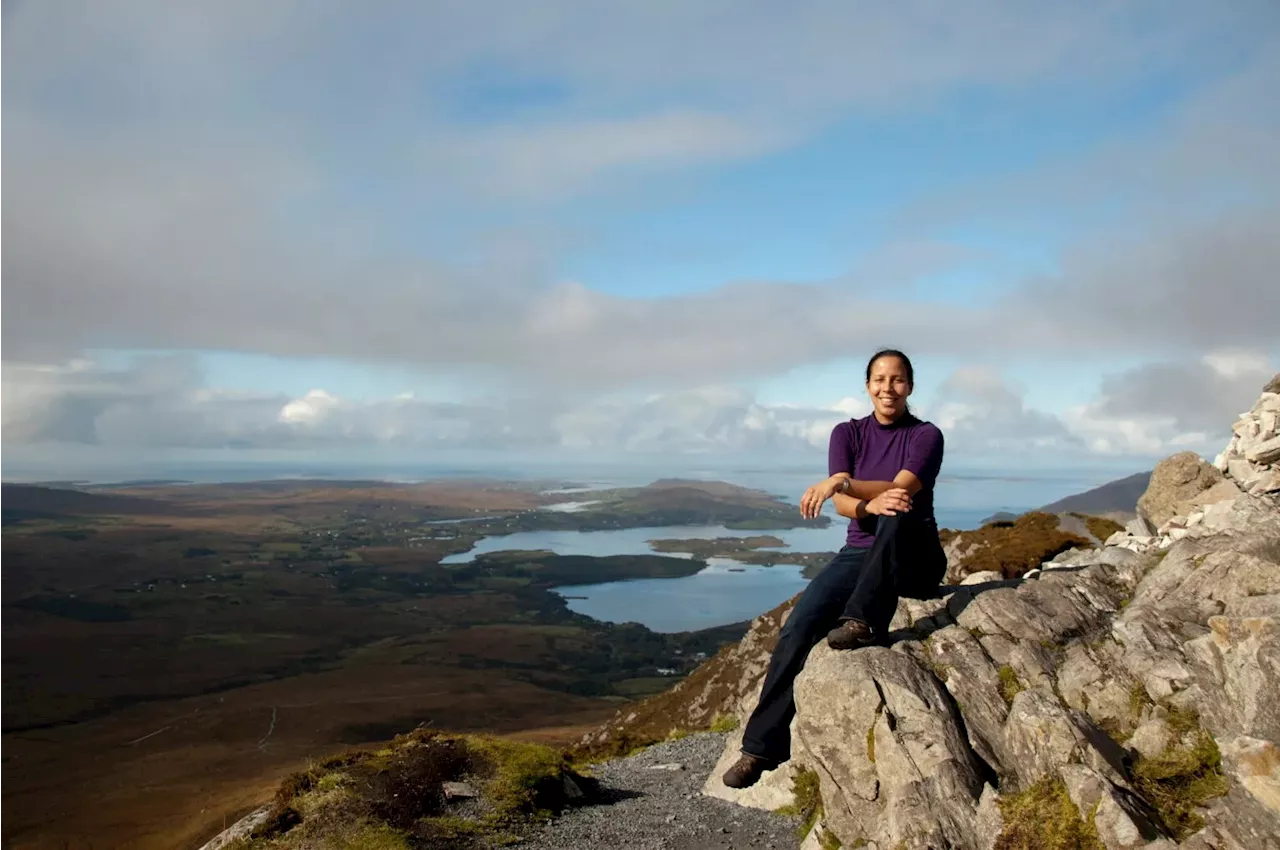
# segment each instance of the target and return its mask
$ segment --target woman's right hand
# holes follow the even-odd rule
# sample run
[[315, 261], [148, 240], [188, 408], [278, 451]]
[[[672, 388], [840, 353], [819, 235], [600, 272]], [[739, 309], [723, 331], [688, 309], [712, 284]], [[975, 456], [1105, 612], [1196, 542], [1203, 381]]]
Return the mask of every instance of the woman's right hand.
[[900, 512], [904, 513], [911, 510], [911, 496], [905, 488], [893, 488], [883, 492], [865, 503], [866, 513], [884, 516], [893, 516]]

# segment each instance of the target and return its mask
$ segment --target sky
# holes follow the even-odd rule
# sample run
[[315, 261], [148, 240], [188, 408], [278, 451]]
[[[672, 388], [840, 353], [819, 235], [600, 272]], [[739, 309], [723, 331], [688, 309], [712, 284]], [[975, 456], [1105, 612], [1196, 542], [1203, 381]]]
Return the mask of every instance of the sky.
[[868, 355], [883, 345], [907, 350], [917, 369], [912, 408], [944, 429], [949, 463], [965, 469], [1134, 471], [1183, 448], [1213, 456], [1280, 364], [1280, 7], [1273, 0], [1084, 2], [574, 2], [89, 2], [16, 0], [3, 5], [3, 474], [72, 477], [105, 464], [143, 469], [185, 458], [229, 464], [294, 458], [428, 460], [483, 456], [497, 463], [543, 460], [822, 462], [833, 425], [870, 412], [861, 377]]

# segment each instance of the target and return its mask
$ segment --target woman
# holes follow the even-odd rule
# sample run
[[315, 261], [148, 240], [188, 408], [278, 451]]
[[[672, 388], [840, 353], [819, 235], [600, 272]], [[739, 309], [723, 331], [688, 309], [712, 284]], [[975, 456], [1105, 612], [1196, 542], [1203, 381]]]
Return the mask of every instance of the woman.
[[846, 650], [867, 646], [884, 639], [900, 597], [933, 595], [947, 568], [933, 511], [933, 489], [943, 458], [943, 437], [938, 428], [913, 416], [906, 405], [913, 388], [913, 367], [907, 356], [898, 350], [882, 350], [873, 355], [866, 368], [866, 388], [874, 408], [871, 415], [839, 424], [832, 432], [829, 449], [829, 478], [807, 489], [801, 500], [801, 513], [807, 518], [815, 518], [829, 498], [839, 514], [850, 519], [845, 546], [803, 592], [782, 630], [766, 675], [759, 702], [745, 728], [741, 757], [723, 776], [724, 785], [743, 789], [790, 757], [790, 724], [795, 713], [792, 685], [809, 652], [824, 634], [831, 648]]

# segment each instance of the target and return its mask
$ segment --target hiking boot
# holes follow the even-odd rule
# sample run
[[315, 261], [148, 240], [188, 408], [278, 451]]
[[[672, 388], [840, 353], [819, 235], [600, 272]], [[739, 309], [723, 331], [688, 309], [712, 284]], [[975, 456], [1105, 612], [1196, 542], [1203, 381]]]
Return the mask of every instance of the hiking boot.
[[760, 778], [763, 772], [774, 769], [777, 765], [762, 758], [744, 752], [739, 759], [726, 771], [722, 778], [723, 784], [729, 788], [742, 789], [754, 785]]
[[869, 625], [862, 621], [855, 619], [847, 619], [827, 634], [827, 643], [831, 648], [839, 650], [851, 650], [875, 644]]

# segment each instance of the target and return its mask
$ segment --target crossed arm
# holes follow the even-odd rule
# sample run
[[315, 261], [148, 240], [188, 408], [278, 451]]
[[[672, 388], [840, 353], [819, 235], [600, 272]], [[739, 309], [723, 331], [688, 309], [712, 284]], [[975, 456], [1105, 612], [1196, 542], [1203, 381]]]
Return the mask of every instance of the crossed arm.
[[921, 480], [909, 470], [903, 469], [896, 474], [893, 481], [864, 481], [853, 479], [849, 473], [837, 473], [807, 491], [801, 501], [802, 514], [808, 517], [817, 516], [823, 502], [829, 497], [832, 501], [838, 514], [853, 519], [863, 518], [869, 514], [887, 511], [889, 516], [899, 511], [909, 511], [911, 506], [911, 497], [923, 487]]

